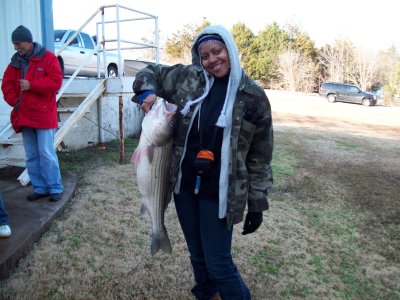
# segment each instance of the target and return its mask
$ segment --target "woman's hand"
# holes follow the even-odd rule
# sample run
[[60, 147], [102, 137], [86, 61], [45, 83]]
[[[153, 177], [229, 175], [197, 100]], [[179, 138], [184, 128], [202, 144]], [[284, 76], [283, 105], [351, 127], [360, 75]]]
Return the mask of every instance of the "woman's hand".
[[149, 94], [143, 101], [142, 105], [139, 107], [146, 113], [150, 110], [152, 106], [155, 102], [157, 98], [157, 95], [155, 94]]
[[244, 235], [252, 233], [256, 231], [260, 226], [263, 220], [263, 217], [262, 212], [248, 212], [245, 219], [242, 235]]

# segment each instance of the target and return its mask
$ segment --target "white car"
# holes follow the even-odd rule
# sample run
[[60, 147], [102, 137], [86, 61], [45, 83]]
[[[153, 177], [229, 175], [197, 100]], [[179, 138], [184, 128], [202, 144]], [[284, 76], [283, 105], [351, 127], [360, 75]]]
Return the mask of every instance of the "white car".
[[[58, 58], [63, 74], [64, 75], [72, 75], [80, 65], [90, 52], [91, 56], [89, 60], [81, 70], [77, 76], [97, 77], [98, 73], [97, 60], [97, 54], [100, 58], [100, 64], [99, 64], [101, 76], [104, 76], [103, 52], [96, 53], [96, 44], [92, 37], [88, 33], [80, 32], [74, 39], [60, 54]], [[118, 67], [119, 60], [118, 55], [110, 52], [106, 52], [106, 68], [108, 77], [117, 77], [120, 71]], [[75, 32], [75, 30], [54, 30], [54, 38], [55, 52], [61, 48]], [[123, 59], [121, 59], [121, 64], [123, 64]], [[123, 71], [123, 66], [121, 68]]]

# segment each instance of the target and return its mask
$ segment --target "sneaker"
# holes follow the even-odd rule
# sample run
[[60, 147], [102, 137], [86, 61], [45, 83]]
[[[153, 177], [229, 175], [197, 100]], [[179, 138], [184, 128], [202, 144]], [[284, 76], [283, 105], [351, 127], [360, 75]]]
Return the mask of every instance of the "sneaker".
[[52, 202], [56, 202], [60, 200], [62, 196], [62, 193], [51, 193], [50, 196], [49, 201]]
[[4, 225], [0, 226], [0, 237], [7, 237], [11, 236], [11, 230], [9, 226], [10, 225]]
[[29, 201], [33, 201], [43, 198], [48, 197], [49, 195], [48, 193], [42, 194], [37, 193], [33, 193], [33, 194], [27, 196], [27, 198]]

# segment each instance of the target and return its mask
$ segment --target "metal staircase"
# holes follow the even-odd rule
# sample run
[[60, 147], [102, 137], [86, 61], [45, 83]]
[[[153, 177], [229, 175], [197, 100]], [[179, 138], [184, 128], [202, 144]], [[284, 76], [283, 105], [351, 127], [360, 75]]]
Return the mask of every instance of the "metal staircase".
[[[94, 102], [98, 99], [105, 90], [105, 85], [106, 79], [103, 79], [91, 92], [82, 102], [78, 107], [69, 111], [63, 111], [66, 112], [72, 112], [72, 113], [65, 122], [63, 122], [56, 132], [55, 137], [54, 146], [56, 149], [59, 148], [64, 138], [68, 132], [82, 117], [90, 108]], [[26, 185], [30, 182], [29, 176], [26, 168], [18, 178], [22, 185]]]

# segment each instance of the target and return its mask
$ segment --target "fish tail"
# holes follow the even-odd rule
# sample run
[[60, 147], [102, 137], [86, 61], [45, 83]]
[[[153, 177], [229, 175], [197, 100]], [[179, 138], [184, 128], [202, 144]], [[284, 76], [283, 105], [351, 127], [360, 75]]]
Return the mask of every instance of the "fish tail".
[[155, 233], [152, 234], [151, 251], [152, 256], [153, 256], [161, 249], [165, 253], [171, 254], [172, 253], [172, 249], [168, 235], [165, 226], [161, 232]]
[[138, 148], [136, 148], [132, 155], [131, 160], [131, 162], [133, 162], [137, 165], [139, 164], [140, 160], [140, 152]]

